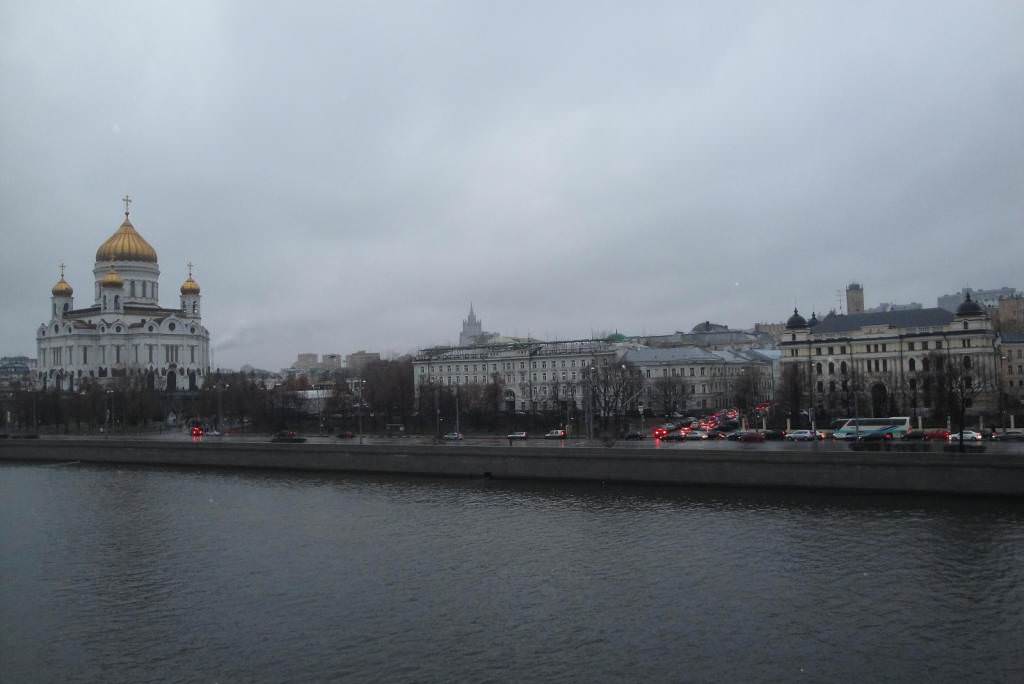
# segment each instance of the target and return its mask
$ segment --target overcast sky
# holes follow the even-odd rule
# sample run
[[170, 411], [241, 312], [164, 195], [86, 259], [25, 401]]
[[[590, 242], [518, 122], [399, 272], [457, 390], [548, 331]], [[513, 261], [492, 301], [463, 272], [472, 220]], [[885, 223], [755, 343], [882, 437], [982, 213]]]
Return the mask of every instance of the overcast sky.
[[187, 260], [193, 260], [218, 365], [280, 368], [302, 351], [347, 353], [362, 348], [394, 354], [456, 340], [471, 299], [487, 331], [561, 339], [588, 337], [592, 331], [663, 334], [709, 319], [740, 327], [836, 305], [836, 293], [853, 278], [865, 284], [866, 303], [918, 301], [933, 307], [937, 296], [963, 287], [1024, 286], [1024, 2], [700, 2], [237, 2], [3, 2], [0, 6], [0, 302], [0, 354], [35, 353], [34, 330], [49, 314], [49, 293], [63, 260], [79, 306], [90, 305], [94, 250], [120, 225], [123, 194], [133, 196], [132, 222], [160, 254], [162, 305], [175, 307]]

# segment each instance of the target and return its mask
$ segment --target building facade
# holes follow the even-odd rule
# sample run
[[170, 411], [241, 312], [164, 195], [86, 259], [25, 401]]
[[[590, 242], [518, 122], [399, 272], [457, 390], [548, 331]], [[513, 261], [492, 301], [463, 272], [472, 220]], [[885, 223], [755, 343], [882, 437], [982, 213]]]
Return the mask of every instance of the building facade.
[[831, 313], [819, 322], [814, 316], [806, 321], [796, 310], [787, 322], [787, 329], [781, 342], [783, 376], [779, 393], [819, 416], [848, 417], [856, 415], [878, 417], [901, 415], [919, 416], [946, 423], [947, 415], [933, 415], [933, 409], [949, 412], [935, 374], [942, 368], [955, 368], [971, 391], [969, 413], [978, 416], [998, 411], [999, 341], [987, 311], [967, 297], [954, 314], [940, 308], [840, 315]]
[[723, 409], [746, 403], [748, 408], [771, 399], [774, 395], [776, 357], [772, 351], [765, 352], [750, 350], [715, 350], [697, 347], [680, 347], [676, 348], [638, 348], [627, 351], [623, 357], [624, 361], [638, 369], [643, 380], [642, 399], [651, 412], [666, 414], [701, 409]]
[[977, 290], [970, 288], [964, 288], [958, 293], [940, 296], [937, 300], [937, 306], [951, 312], [955, 312], [960, 305], [968, 298], [986, 308], [992, 310], [998, 308], [1000, 299], [1008, 297], [1020, 296], [1020, 292], [1014, 288], [1007, 287], [984, 290]]
[[73, 288], [65, 279], [62, 267], [60, 279], [51, 290], [51, 318], [36, 329], [38, 363], [34, 383], [41, 389], [76, 390], [88, 383], [110, 384], [121, 380], [136, 381], [151, 388], [172, 391], [200, 388], [209, 372], [209, 331], [202, 325], [200, 288], [190, 272], [180, 288], [179, 307], [167, 309], [159, 305], [160, 271], [156, 252], [135, 229], [129, 217], [127, 197], [123, 223], [98, 249], [95, 257], [93, 303], [76, 309]]

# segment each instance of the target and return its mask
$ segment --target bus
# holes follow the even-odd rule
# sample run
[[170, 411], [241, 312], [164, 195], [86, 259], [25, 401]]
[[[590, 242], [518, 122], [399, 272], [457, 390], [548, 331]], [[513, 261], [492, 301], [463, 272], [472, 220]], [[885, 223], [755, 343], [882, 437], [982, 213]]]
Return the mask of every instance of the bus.
[[887, 418], [855, 418], [849, 419], [839, 428], [834, 431], [832, 435], [833, 439], [856, 439], [858, 433], [869, 432], [888, 428], [892, 428], [894, 438], [903, 438], [911, 428], [911, 417], [889, 417]]

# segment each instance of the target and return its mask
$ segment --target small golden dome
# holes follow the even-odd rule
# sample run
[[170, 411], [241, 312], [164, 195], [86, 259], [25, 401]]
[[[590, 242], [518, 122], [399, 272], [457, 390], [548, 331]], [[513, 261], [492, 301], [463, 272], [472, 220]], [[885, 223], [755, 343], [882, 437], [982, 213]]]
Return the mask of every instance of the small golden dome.
[[142, 236], [135, 230], [126, 213], [125, 218], [118, 230], [100, 246], [96, 253], [96, 261], [131, 261], [156, 263], [158, 261], [156, 252]]
[[200, 294], [200, 287], [190, 274], [189, 277], [185, 280], [180, 289], [181, 295], [196, 295]]
[[71, 297], [73, 294], [73, 289], [67, 281], [62, 276], [58, 282], [53, 287], [51, 291], [53, 296], [64, 297]]
[[112, 266], [100, 282], [102, 287], [122, 288], [124, 284], [120, 276]]

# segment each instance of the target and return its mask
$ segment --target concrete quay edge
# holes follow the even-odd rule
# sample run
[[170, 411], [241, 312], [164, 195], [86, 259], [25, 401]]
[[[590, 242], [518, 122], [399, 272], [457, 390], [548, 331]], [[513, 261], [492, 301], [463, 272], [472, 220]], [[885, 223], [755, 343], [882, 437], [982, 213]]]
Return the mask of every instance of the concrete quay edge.
[[1024, 456], [1011, 454], [924, 452], [863, 452], [801, 449], [767, 451], [740, 448], [692, 451], [624, 448], [557, 447], [446, 445], [276, 443], [203, 441], [198, 443], [120, 438], [0, 440], [0, 461], [39, 462], [70, 462], [348, 472], [505, 479], [568, 480], [667, 485], [696, 485], [981, 495], [1024, 496]]

